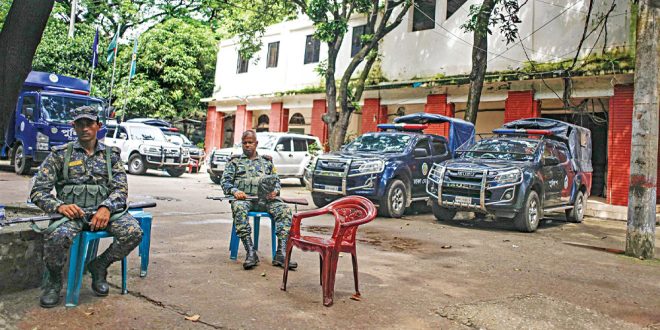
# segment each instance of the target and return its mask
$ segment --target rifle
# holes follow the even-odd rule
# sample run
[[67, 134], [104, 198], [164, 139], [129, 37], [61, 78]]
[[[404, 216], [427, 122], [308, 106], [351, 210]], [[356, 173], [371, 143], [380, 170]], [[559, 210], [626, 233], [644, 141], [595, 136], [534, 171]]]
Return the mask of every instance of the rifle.
[[[280, 199], [282, 202], [290, 204], [301, 205], [309, 205], [308, 201], [303, 198], [292, 198], [277, 196], [276, 198]], [[225, 201], [236, 201], [237, 199], [232, 196], [207, 196], [207, 199]], [[245, 200], [252, 201], [258, 201], [260, 197], [254, 196], [247, 196]]]
[[[0, 221], [0, 229], [5, 226], [7, 226], [18, 223], [25, 223], [29, 222], [33, 224], [40, 221], [55, 221], [65, 217], [61, 214], [57, 213], [46, 214], [48, 215], [23, 218], [17, 218], [6, 221]], [[147, 208], [151, 208], [156, 206], [156, 202], [133, 202], [128, 204], [127, 210], [136, 209]], [[85, 218], [92, 214], [96, 212], [97, 209], [84, 209], [86, 214]], [[87, 219], [83, 219], [87, 222]]]

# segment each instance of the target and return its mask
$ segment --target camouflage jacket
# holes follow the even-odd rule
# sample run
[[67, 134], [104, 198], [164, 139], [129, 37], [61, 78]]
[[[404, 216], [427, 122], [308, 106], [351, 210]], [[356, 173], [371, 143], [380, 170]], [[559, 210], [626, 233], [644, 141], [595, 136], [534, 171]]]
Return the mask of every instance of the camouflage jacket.
[[[267, 175], [276, 175], [276, 171], [273, 164], [271, 157], [266, 155], [262, 156], [258, 155], [254, 160], [250, 160], [246, 155], [242, 154], [240, 155], [234, 155], [230, 161], [226, 166], [221, 179], [221, 186], [225, 195], [232, 196], [235, 192], [239, 191], [237, 182], [242, 179], [245, 178], [259, 177]], [[278, 179], [274, 190], [279, 193], [281, 189], [281, 185]]]
[[73, 151], [69, 165], [69, 180], [65, 182], [63, 178], [63, 167], [67, 144], [52, 148], [51, 152], [41, 165], [35, 176], [35, 181], [30, 195], [32, 202], [47, 213], [56, 213], [59, 206], [64, 203], [51, 192], [56, 186], [60, 187], [69, 184], [77, 185], [88, 184], [106, 185], [109, 189], [109, 196], [98, 206], [106, 206], [113, 213], [125, 209], [128, 192], [127, 176], [117, 148], [112, 149], [111, 158], [112, 168], [111, 166], [112, 178], [108, 181], [108, 173], [106, 164], [105, 145], [98, 140], [94, 154], [88, 156], [79, 142], [75, 141], [73, 145]]

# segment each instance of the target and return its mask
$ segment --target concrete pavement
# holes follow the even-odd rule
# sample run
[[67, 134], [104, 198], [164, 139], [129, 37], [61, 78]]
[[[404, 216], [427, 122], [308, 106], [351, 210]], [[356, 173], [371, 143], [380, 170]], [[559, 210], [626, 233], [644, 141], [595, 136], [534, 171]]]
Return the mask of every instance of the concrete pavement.
[[[0, 328], [125, 328], [148, 329], [179, 328], [374, 328], [397, 329], [439, 328], [448, 329], [480, 328], [495, 329], [526, 328], [617, 329], [660, 328], [660, 261], [632, 259], [618, 254], [566, 244], [570, 242], [597, 247], [624, 249], [626, 223], [588, 218], [581, 224], [565, 223], [561, 217], [546, 219], [535, 234], [516, 233], [511, 223], [488, 220], [474, 220], [464, 215], [462, 219], [440, 223], [430, 214], [408, 215], [401, 219], [380, 218], [360, 228], [358, 254], [362, 301], [351, 300], [353, 285], [350, 257], [340, 257], [335, 290], [335, 306], [323, 307], [318, 275], [318, 256], [294, 250], [293, 259], [299, 262], [299, 270], [290, 273], [287, 293], [280, 290], [282, 270], [271, 266], [268, 222], [262, 222], [261, 264], [253, 271], [243, 271], [241, 265], [245, 253], [240, 249], [238, 261], [230, 261], [228, 248], [231, 214], [227, 203], [205, 200], [206, 195], [220, 192], [205, 174], [184, 174], [180, 179], [150, 171], [147, 176], [129, 176], [130, 200], [155, 199], [160, 204], [154, 211], [150, 273], [142, 280], [138, 275], [138, 259], [135, 253], [130, 256], [129, 295], [121, 296], [115, 287], [108, 298], [97, 298], [91, 294], [88, 277], [81, 292], [80, 306], [73, 309], [57, 308], [46, 310], [38, 307], [38, 289], [0, 297]], [[0, 203], [25, 199], [29, 178], [0, 171]], [[305, 223], [304, 230], [311, 234], [331, 234], [332, 219], [325, 217]], [[312, 198], [293, 180], [287, 181], [282, 195]], [[112, 265], [110, 282], [120, 284], [119, 265]], [[197, 323], [184, 318], [199, 315]]]

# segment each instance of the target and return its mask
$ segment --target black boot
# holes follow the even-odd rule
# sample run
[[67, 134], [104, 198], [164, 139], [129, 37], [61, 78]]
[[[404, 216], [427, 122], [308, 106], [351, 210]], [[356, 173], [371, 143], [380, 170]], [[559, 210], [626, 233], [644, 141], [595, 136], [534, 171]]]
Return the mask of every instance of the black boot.
[[251, 237], [248, 236], [247, 238], [243, 238], [241, 239], [245, 248], [246, 252], [246, 259], [244, 263], [243, 262], [243, 267], [246, 271], [253, 268], [259, 263], [259, 259], [254, 248], [253, 243]]
[[[277, 248], [274, 260], [272, 261], [272, 265], [283, 268], [285, 264], [285, 257], [284, 253], [286, 250], [286, 240], [284, 240], [278, 239], [278, 243], [279, 243]], [[289, 263], [289, 269], [292, 270], [296, 269], [298, 265], [297, 262], [290, 260]]]
[[91, 287], [94, 293], [98, 296], [107, 296], [109, 291], [109, 286], [106, 279], [107, 275], [107, 269], [111, 263], [104, 257], [104, 253], [102, 255], [94, 259], [88, 263], [87, 267], [92, 277], [92, 283]]
[[46, 308], [51, 308], [57, 306], [59, 303], [60, 296], [60, 292], [62, 288], [62, 276], [61, 271], [48, 271], [47, 280], [43, 288], [42, 294], [40, 298], [40, 306]]

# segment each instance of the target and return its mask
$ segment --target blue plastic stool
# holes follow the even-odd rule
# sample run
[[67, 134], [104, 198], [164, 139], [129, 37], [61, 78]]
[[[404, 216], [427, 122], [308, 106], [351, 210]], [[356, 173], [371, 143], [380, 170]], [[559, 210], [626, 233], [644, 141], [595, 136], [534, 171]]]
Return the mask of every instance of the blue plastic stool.
[[[74, 238], [70, 251], [70, 256], [65, 305], [67, 307], [74, 307], [78, 305], [79, 299], [79, 295], [82, 284], [83, 274], [88, 261], [87, 257], [92, 244], [98, 245], [98, 240], [101, 238], [113, 237], [106, 231], [96, 231], [98, 232], [83, 231]], [[122, 276], [122, 295], [127, 293], [126, 281], [127, 275], [127, 259], [126, 257], [121, 260]]]
[[[82, 280], [86, 264], [97, 256], [99, 242], [101, 238], [113, 237], [106, 231], [100, 231], [94, 232], [84, 231], [75, 237], [70, 250], [66, 298], [65, 303], [65, 307], [74, 307], [78, 305], [79, 294], [82, 284]], [[150, 213], [138, 209], [128, 212], [138, 220], [140, 226], [143, 231], [143, 236], [138, 248], [138, 252], [141, 259], [141, 269], [140, 276], [145, 277], [148, 269], [152, 216]], [[122, 294], [128, 293], [126, 284], [127, 274], [127, 259], [126, 257], [121, 260], [122, 274]]]
[[[268, 212], [248, 212], [248, 218], [254, 218], [253, 227], [254, 244], [255, 250], [258, 250], [259, 238], [260, 217], [270, 218], [271, 222], [271, 236], [272, 258], [275, 258], [277, 243], [276, 231], [275, 226], [275, 222]], [[235, 260], [237, 259], [239, 241], [239, 237], [237, 236], [235, 224], [232, 224], [231, 236], [230, 241], [230, 259]]]

